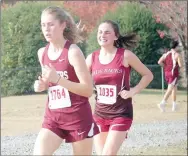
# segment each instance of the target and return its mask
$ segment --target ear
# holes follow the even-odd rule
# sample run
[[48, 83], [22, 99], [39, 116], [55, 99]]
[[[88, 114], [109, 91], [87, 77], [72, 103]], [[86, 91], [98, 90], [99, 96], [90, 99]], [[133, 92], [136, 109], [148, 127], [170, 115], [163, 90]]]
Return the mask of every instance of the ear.
[[118, 38], [115, 34], [115, 38], [114, 41], [118, 40]]
[[61, 24], [61, 25], [63, 31], [66, 27], [66, 22], [64, 22]]

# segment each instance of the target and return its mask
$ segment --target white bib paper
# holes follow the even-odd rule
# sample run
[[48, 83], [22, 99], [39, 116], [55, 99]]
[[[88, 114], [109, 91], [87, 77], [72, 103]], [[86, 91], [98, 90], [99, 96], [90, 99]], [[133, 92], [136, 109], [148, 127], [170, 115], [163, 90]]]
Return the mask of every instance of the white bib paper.
[[48, 90], [49, 102], [49, 108], [52, 109], [56, 109], [69, 107], [71, 106], [71, 102], [69, 93], [67, 89], [59, 85], [56, 86], [51, 87], [50, 86]]
[[105, 104], [112, 104], [116, 103], [117, 95], [117, 90], [115, 85], [96, 85], [97, 93], [97, 102]]

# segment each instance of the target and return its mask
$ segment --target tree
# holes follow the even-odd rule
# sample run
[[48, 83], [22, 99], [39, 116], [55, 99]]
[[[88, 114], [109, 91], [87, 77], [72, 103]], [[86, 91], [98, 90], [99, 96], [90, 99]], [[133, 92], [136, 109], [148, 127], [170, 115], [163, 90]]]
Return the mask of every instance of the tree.
[[178, 39], [177, 37], [179, 36], [185, 47], [186, 50], [187, 46], [187, 1], [148, 1], [150, 2], [147, 1], [143, 2], [149, 9], [151, 9], [154, 14], [154, 18], [155, 17], [157, 22], [160, 22], [166, 24], [170, 29], [169, 33], [175, 38]]
[[97, 23], [97, 21], [109, 11], [114, 10], [118, 5], [118, 3], [114, 1], [65, 1], [64, 3], [64, 7], [74, 14], [78, 16], [86, 26], [87, 30], [85, 30], [89, 33], [92, 32], [92, 31], [95, 27]]
[[170, 31], [168, 33], [164, 32], [165, 34], [163, 35], [168, 35], [176, 40], [178, 40], [181, 44], [183, 48], [182, 49], [182, 54], [184, 65], [184, 72], [183, 76], [186, 82], [187, 77], [188, 73], [188, 69], [187, 52], [187, 8], [187, 1], [139, 1], [142, 3], [148, 8], [152, 10], [153, 13], [155, 18], [156, 18], [156, 22], [161, 23], [163, 23], [170, 28]]

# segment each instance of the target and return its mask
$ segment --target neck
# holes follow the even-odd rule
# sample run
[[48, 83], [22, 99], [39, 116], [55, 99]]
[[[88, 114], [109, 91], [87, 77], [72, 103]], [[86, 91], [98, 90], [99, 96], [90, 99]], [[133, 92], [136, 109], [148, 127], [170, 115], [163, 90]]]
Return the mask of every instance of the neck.
[[175, 49], [171, 49], [171, 50], [174, 54], [176, 52]]
[[109, 54], [113, 54], [116, 53], [117, 49], [116, 47], [112, 46], [110, 47], [101, 47], [101, 48], [100, 52], [104, 54], [105, 55]]
[[63, 37], [62, 39], [56, 40], [58, 41], [50, 42], [50, 46], [53, 52], [57, 52], [62, 51], [62, 50], [64, 47], [66, 41]]

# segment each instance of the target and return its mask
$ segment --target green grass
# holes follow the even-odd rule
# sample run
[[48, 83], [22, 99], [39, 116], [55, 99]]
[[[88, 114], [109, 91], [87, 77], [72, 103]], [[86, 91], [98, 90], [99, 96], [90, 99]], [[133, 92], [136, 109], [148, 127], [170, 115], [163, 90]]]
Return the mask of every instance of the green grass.
[[[161, 94], [162, 96], [162, 90], [158, 89], [144, 89], [143, 92], [142, 90], [140, 94], [146, 94], [159, 95]], [[187, 95], [187, 91], [183, 90], [178, 90], [177, 94], [180, 95]], [[164, 90], [164, 94], [166, 91], [167, 90]]]

